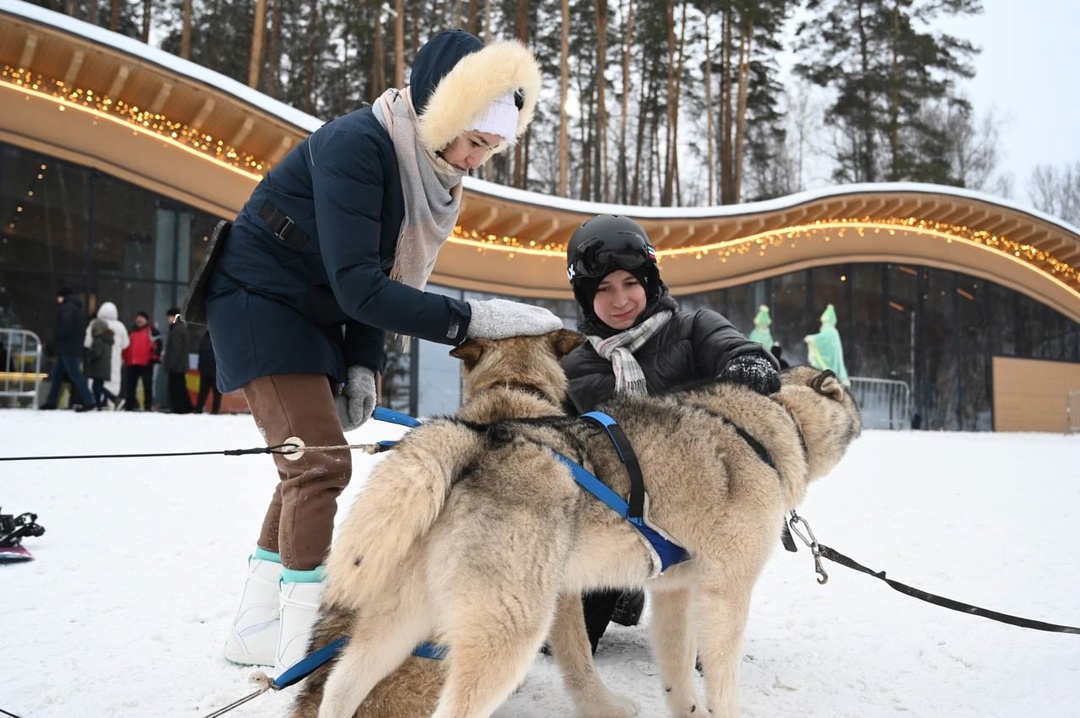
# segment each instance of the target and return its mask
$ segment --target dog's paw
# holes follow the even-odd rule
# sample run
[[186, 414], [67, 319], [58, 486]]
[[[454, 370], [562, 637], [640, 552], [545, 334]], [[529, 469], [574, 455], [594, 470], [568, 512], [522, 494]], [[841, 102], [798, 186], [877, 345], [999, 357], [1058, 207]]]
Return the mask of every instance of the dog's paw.
[[709, 711], [703, 701], [698, 701], [692, 695], [686, 698], [677, 700], [672, 697], [669, 692], [668, 701], [668, 706], [672, 716], [676, 718], [711, 718]]
[[632, 718], [638, 715], [640, 710], [638, 704], [628, 697], [612, 694], [603, 701], [591, 702], [582, 713], [582, 718]]

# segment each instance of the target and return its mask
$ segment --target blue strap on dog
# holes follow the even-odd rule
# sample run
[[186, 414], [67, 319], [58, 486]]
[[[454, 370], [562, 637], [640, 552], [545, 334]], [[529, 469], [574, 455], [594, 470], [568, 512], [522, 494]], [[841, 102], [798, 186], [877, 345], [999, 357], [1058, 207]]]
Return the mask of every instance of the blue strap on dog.
[[445, 645], [429, 642], [423, 642], [413, 650], [412, 655], [419, 657], [435, 660], [443, 660], [449, 652], [449, 647]]
[[[270, 688], [276, 691], [289, 687], [303, 679], [334, 658], [348, 642], [348, 637], [343, 637], [334, 641], [302, 659], [272, 680]], [[441, 660], [447, 655], [449, 647], [429, 642], [423, 642], [416, 647], [412, 654], [419, 657]]]
[[397, 424], [411, 428], [419, 427], [421, 422], [417, 419], [407, 414], [377, 405], [373, 413], [373, 418], [380, 421]]
[[625, 500], [609, 487], [583, 468], [558, 452], [553, 453], [569, 467], [576, 482], [631, 523], [646, 541], [659, 563], [661, 573], [671, 566], [689, 559], [689, 552], [649, 524], [645, 515], [646, 496], [643, 477], [637, 457], [625, 433], [612, 417], [602, 412], [589, 412], [580, 417], [599, 425], [605, 430], [628, 474], [631, 486], [629, 500]]
[[595, 423], [604, 428], [615, 448], [617, 454], [626, 469], [630, 482], [630, 492], [626, 517], [633, 522], [634, 519], [642, 520], [644, 513], [645, 492], [643, 478], [638, 460], [632, 446], [619, 425], [612, 417], [602, 412], [593, 411], [583, 414], [581, 418]]
[[278, 677], [274, 678], [270, 687], [274, 690], [280, 690], [288, 687], [298, 682], [335, 657], [348, 642], [348, 638], [343, 637], [336, 640], [302, 659], [281, 673]]

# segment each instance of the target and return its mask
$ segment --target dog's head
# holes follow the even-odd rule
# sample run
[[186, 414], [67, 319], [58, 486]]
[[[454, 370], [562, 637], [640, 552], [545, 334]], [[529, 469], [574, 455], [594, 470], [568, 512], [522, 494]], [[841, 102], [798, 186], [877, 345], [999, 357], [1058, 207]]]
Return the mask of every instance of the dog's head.
[[781, 372], [782, 389], [774, 398], [789, 410], [800, 428], [806, 446], [810, 481], [815, 480], [830, 471], [839, 461], [852, 441], [862, 432], [861, 415], [853, 396], [831, 371], [822, 371], [801, 365]]
[[584, 335], [564, 328], [544, 335], [512, 337], [498, 340], [470, 339], [450, 351], [450, 355], [463, 361], [464, 397], [469, 402], [492, 387], [506, 387], [538, 395], [556, 406], [561, 405], [567, 389], [567, 382], [559, 360], [586, 340]]

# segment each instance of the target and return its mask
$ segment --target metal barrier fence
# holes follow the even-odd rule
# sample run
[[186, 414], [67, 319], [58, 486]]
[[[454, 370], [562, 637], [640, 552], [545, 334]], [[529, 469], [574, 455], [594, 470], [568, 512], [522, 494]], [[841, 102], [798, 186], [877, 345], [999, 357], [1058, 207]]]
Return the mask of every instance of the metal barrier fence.
[[911, 428], [911, 395], [907, 383], [902, 381], [861, 377], [850, 377], [852, 393], [856, 399], [862, 413], [864, 428], [871, 429], [892, 429], [903, 430]]
[[5, 406], [20, 406], [27, 402], [30, 407], [38, 408], [38, 389], [41, 382], [42, 344], [38, 336], [28, 330], [0, 328], [0, 402]]
[[1080, 433], [1080, 391], [1070, 391], [1067, 396], [1066, 411], [1066, 433]]

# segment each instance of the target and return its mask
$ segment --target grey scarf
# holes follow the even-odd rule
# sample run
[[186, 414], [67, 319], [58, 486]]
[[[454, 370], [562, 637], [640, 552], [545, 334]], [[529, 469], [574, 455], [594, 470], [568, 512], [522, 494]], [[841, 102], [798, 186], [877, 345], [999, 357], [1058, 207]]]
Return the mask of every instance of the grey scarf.
[[373, 106], [375, 116], [391, 136], [400, 172], [404, 201], [405, 216], [398, 239], [391, 278], [406, 285], [423, 290], [435, 264], [439, 250], [454, 229], [458, 217], [462, 193], [462, 178], [465, 172], [449, 164], [421, 143], [416, 130], [417, 120], [407, 88], [403, 90], [389, 89], [380, 96]]
[[629, 329], [606, 338], [591, 335], [587, 338], [599, 355], [612, 363], [615, 379], [616, 394], [647, 394], [647, 389], [645, 377], [633, 353], [657, 333], [673, 317], [673, 311], [667, 310], [656, 313], [638, 325]]

